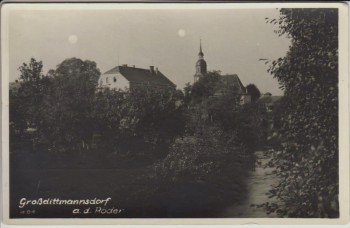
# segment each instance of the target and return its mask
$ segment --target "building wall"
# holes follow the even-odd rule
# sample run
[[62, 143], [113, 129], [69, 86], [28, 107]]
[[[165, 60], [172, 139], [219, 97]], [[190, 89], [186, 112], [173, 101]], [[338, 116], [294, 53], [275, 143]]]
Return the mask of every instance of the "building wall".
[[242, 95], [240, 99], [240, 103], [241, 105], [246, 104], [252, 103], [251, 102], [251, 96], [249, 95]]
[[112, 74], [102, 74], [98, 82], [99, 87], [105, 88], [108, 87], [111, 89], [129, 89], [130, 85], [129, 81], [124, 78], [120, 73], [116, 73]]
[[153, 89], [160, 90], [176, 90], [176, 88], [175, 86], [165, 85], [158, 84], [142, 83], [130, 82], [130, 89], [138, 89], [136, 88], [150, 89], [155, 90]]

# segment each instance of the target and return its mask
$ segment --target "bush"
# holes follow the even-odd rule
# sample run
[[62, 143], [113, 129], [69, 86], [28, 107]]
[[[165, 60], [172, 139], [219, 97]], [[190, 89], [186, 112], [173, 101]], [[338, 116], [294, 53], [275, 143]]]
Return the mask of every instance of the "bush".
[[[163, 184], [159, 186], [158, 193], [167, 201], [170, 206], [175, 205], [179, 206], [185, 204], [190, 207], [192, 213], [200, 211], [199, 205], [213, 211], [217, 208], [227, 203], [226, 199], [237, 200], [241, 198], [245, 188], [244, 181], [247, 177], [251, 166], [252, 159], [248, 151], [241, 145], [236, 142], [235, 136], [225, 134], [220, 128], [213, 126], [207, 126], [201, 135], [185, 136], [176, 140], [170, 148], [169, 153], [165, 159], [155, 165], [153, 178]], [[191, 206], [185, 203], [191, 201]], [[201, 190], [195, 192], [193, 188]], [[180, 195], [178, 191], [182, 192]]]

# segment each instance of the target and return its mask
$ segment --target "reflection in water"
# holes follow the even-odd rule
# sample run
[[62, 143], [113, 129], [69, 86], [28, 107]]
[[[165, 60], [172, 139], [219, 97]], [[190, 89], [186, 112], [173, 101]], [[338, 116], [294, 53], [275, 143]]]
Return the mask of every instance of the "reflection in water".
[[263, 168], [265, 164], [269, 161], [269, 157], [264, 155], [263, 151], [257, 151], [256, 153], [258, 164], [255, 170], [251, 174], [247, 182], [247, 197], [240, 202], [233, 205], [224, 209], [217, 217], [240, 218], [268, 218], [277, 217], [277, 214], [266, 214], [265, 209], [261, 208], [252, 207], [251, 204], [261, 204], [271, 200], [266, 195], [272, 184], [276, 184], [276, 176], [272, 172], [274, 168]]

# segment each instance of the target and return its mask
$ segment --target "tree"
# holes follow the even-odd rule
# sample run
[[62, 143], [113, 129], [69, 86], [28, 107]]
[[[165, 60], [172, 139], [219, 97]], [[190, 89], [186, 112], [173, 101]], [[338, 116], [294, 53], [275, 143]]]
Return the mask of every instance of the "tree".
[[24, 63], [19, 67], [20, 75], [20, 86], [17, 92], [10, 94], [10, 121], [15, 126], [19, 127], [21, 132], [22, 132], [29, 127], [37, 128], [39, 124], [41, 116], [41, 107], [43, 99], [44, 93], [47, 89], [48, 81], [44, 77], [42, 70], [42, 61], [38, 61], [31, 57], [30, 64]]
[[26, 112], [26, 108], [21, 100], [21, 96], [17, 93], [10, 93], [9, 96], [9, 115], [10, 135], [11, 141], [16, 135], [21, 136], [22, 136], [24, 132], [27, 128], [27, 123], [26, 119], [27, 117]]
[[42, 61], [37, 61], [33, 58], [31, 58], [29, 64], [25, 63], [21, 64], [23, 65], [19, 67], [19, 71], [21, 72], [20, 79], [24, 82], [37, 82], [43, 77], [42, 68], [43, 66]]
[[43, 139], [52, 146], [58, 147], [62, 149], [71, 149], [80, 145], [84, 148], [91, 143], [93, 132], [93, 118], [92, 113], [97, 82], [100, 72], [96, 65], [96, 63], [88, 60], [84, 61], [76, 58], [65, 59], [55, 70], [50, 70], [49, 73], [52, 83], [50, 87], [50, 91], [47, 91], [43, 106], [44, 112], [41, 118], [41, 134]]
[[285, 139], [282, 149], [275, 153], [271, 163], [275, 168], [280, 182], [270, 190], [270, 196], [278, 198], [281, 204], [267, 204], [268, 210], [277, 212], [280, 216], [299, 217], [339, 217], [338, 198], [339, 187], [338, 166], [338, 13], [337, 9], [280, 9], [280, 18], [271, 20], [270, 23], [279, 24], [279, 30], [275, 32], [281, 36], [286, 34], [291, 40], [291, 45], [286, 57], [273, 61], [269, 70], [278, 81], [284, 91], [285, 97], [283, 107], [280, 114], [280, 128], [278, 133]]
[[192, 87], [191, 94], [192, 98], [197, 99], [206, 98], [215, 94], [215, 88], [220, 79], [220, 71], [211, 71], [213, 72], [209, 72], [199, 79], [198, 81], [194, 83]]
[[104, 90], [96, 94], [96, 99], [93, 113], [96, 133], [100, 134], [103, 141], [99, 144], [107, 151], [125, 154], [129, 153], [135, 155], [146, 155], [149, 159], [153, 156], [163, 156], [167, 153], [169, 145], [171, 144], [175, 137], [182, 133], [184, 126], [184, 115], [183, 117], [184, 108], [182, 104], [183, 94], [176, 91], [151, 90], [139, 88], [131, 91], [126, 91]]
[[251, 101], [254, 103], [260, 98], [261, 94], [259, 89], [257, 88], [255, 84], [248, 84], [246, 87], [247, 92], [251, 97]]
[[185, 104], [189, 104], [190, 100], [191, 102], [191, 97], [192, 85], [190, 83], [186, 83], [184, 89], [183, 88], [184, 96], [184, 100]]

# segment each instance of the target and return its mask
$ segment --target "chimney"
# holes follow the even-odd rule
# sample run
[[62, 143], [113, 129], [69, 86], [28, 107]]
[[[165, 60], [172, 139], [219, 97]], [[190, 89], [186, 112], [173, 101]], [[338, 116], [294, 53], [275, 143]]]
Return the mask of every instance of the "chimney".
[[135, 67], [135, 65], [131, 65], [133, 66], [134, 69]]
[[121, 66], [126, 67], [127, 67], [127, 64], [124, 64]]
[[154, 66], [150, 66], [150, 71], [153, 76], [154, 73]]
[[155, 70], [156, 75], [158, 75], [158, 67], [156, 67]]

